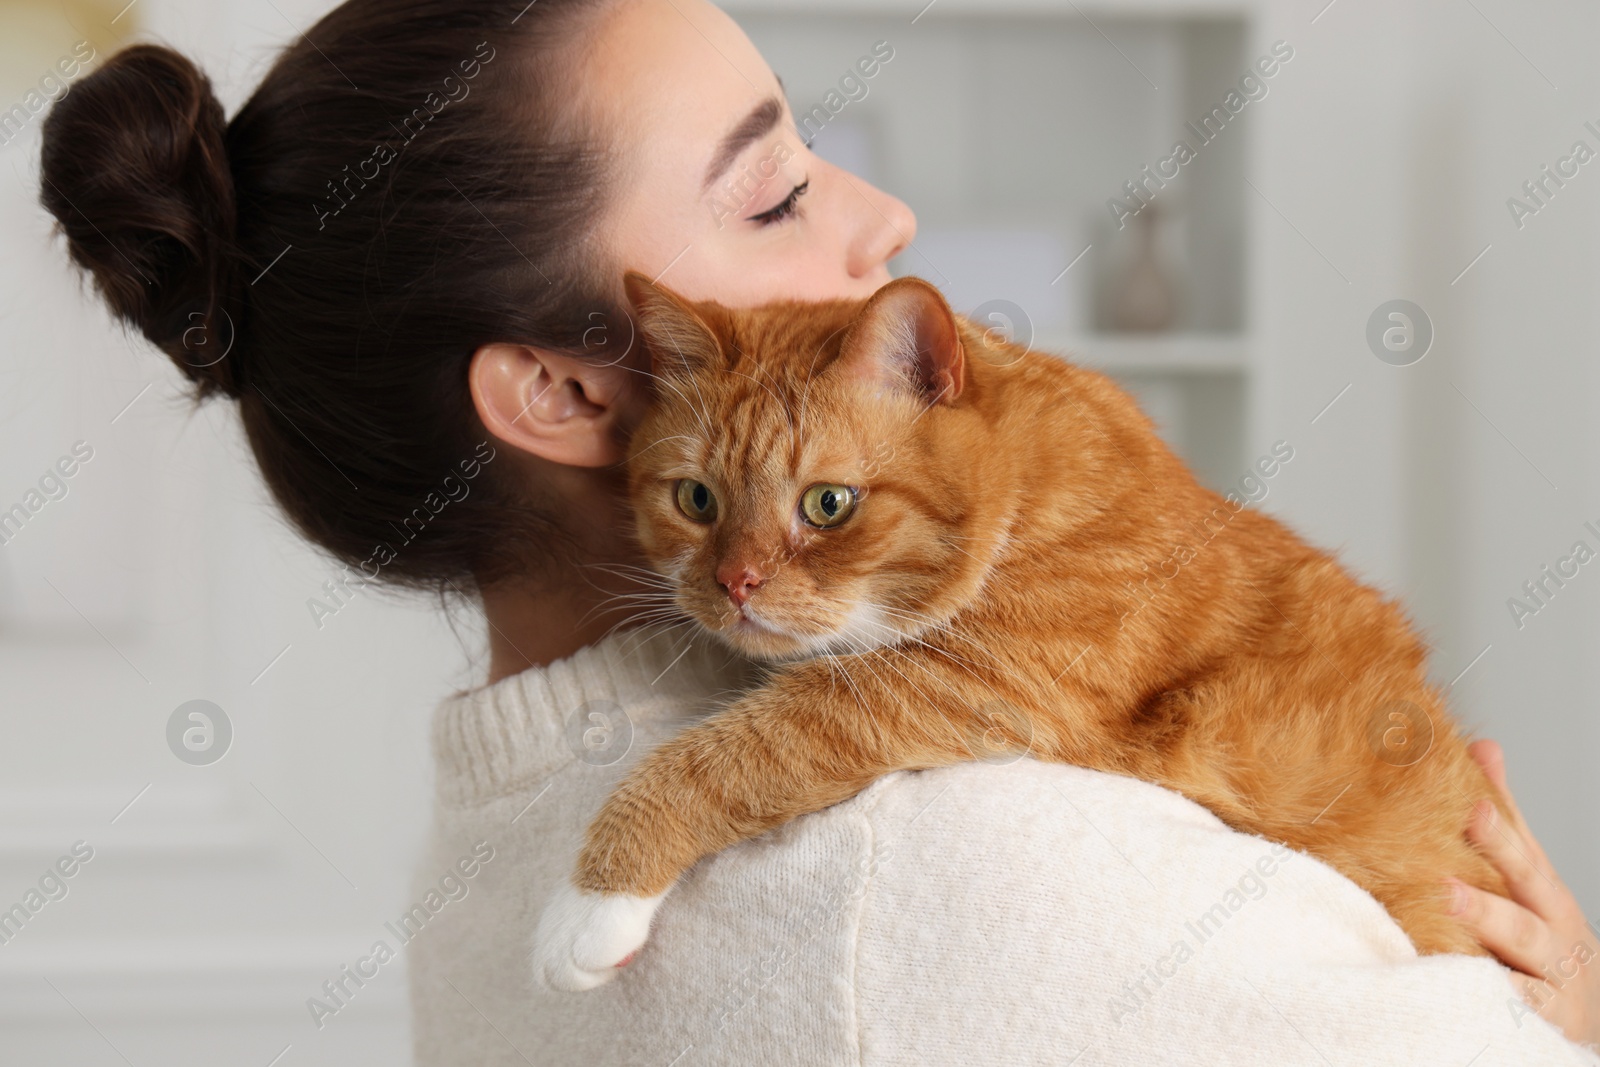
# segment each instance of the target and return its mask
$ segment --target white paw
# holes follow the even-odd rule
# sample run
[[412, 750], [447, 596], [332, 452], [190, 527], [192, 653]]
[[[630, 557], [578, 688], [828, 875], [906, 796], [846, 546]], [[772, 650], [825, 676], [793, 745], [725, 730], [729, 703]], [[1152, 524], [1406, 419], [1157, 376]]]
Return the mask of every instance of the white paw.
[[534, 975], [554, 988], [575, 991], [592, 989], [613, 979], [623, 963], [647, 941], [651, 919], [666, 893], [653, 897], [587, 892], [565, 882], [546, 906], [535, 933], [533, 956]]

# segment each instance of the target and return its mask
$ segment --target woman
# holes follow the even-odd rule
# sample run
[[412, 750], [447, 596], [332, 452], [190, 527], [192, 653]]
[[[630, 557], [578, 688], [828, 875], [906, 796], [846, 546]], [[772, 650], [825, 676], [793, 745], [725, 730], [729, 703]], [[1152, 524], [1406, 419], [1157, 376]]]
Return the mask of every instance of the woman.
[[[1466, 825], [1509, 879], [1516, 902], [1463, 891], [1462, 918], [1500, 959], [1419, 958], [1367, 894], [1317, 862], [1229, 830], [1191, 802], [1146, 783], [1025, 760], [889, 776], [855, 799], [703, 862], [663, 906], [649, 947], [603, 990], [558, 994], [530, 973], [527, 942], [545, 899], [567, 872], [585, 821], [629, 762], [742, 680], [741, 665], [674, 630], [656, 630], [637, 582], [616, 464], [649, 389], [619, 293], [623, 269], [638, 268], [689, 296], [733, 304], [870, 294], [916, 229], [906, 206], [814, 157], [798, 139], [778, 82], [734, 23], [701, 0], [349, 0], [287, 51], [231, 124], [194, 67], [168, 50], [137, 48], [114, 58], [58, 105], [45, 130], [42, 196], [111, 307], [170, 355], [201, 393], [234, 398], [270, 489], [305, 536], [372, 578], [478, 594], [490, 628], [488, 685], [445, 703], [437, 716], [438, 818], [412, 909], [383, 951], [409, 958], [419, 1063], [479, 1063], [1322, 1062], [1326, 1049], [1357, 1063], [1463, 1062], [1494, 1046], [1500, 1063], [1600, 1063], [1565, 1040], [1600, 1040], [1600, 969], [1580, 912], [1522, 823]], [[1503, 788], [1499, 749], [1483, 742], [1477, 756]]]

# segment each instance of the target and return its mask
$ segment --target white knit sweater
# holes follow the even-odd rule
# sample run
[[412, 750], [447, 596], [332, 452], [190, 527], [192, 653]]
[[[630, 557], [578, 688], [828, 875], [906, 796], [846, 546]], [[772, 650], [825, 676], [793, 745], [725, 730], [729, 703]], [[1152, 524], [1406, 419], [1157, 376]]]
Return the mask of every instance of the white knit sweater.
[[569, 873], [584, 827], [625, 768], [741, 681], [740, 667], [702, 638], [687, 653], [667, 635], [632, 633], [444, 703], [436, 717], [437, 813], [433, 845], [417, 879], [417, 900], [436, 890], [403, 951], [409, 958], [418, 1067], [485, 1065], [692, 1067], [698, 1065], [1076, 1064], [1390, 1065], [1600, 1065], [1523, 1007], [1500, 964], [1467, 957], [1421, 957], [1371, 896], [1317, 860], [1231, 830], [1188, 799], [1141, 781], [1029, 760], [889, 775], [853, 799], [699, 863], [659, 910], [650, 942], [616, 982], [586, 993], [556, 993], [532, 978], [529, 941], [547, 897]]

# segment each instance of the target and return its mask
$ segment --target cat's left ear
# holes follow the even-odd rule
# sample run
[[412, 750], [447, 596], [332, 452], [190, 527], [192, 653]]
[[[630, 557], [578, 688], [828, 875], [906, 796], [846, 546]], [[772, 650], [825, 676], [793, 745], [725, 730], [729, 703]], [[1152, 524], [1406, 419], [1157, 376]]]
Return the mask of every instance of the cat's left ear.
[[628, 271], [624, 279], [624, 288], [633, 309], [639, 335], [651, 357], [653, 370], [660, 375], [689, 372], [720, 365], [721, 347], [712, 329], [690, 303], [669, 289], [656, 284], [640, 272]]
[[914, 388], [929, 404], [953, 402], [965, 386], [965, 354], [954, 313], [938, 289], [921, 278], [907, 277], [893, 281], [878, 290], [865, 306], [842, 343], [840, 365], [846, 372], [893, 386]]

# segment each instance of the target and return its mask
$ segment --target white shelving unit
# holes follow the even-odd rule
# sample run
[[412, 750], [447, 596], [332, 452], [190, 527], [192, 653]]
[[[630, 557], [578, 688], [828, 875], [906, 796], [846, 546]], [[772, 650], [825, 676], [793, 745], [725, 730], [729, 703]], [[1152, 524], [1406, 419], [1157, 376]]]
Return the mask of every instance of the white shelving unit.
[[[1170, 329], [1155, 333], [1117, 332], [1109, 310], [1136, 250], [1136, 224], [1120, 229], [1107, 201], [1129, 198], [1124, 184], [1171, 153], [1175, 140], [1198, 141], [1185, 127], [1219, 103], [1252, 61], [1251, 5], [1144, 0], [1131, 3], [1080, 3], [1069, 0], [939, 0], [926, 8], [885, 0], [797, 5], [790, 0], [739, 0], [728, 7], [782, 78], [803, 134], [815, 134], [814, 150], [906, 201], [919, 215], [919, 236], [894, 265], [897, 274], [918, 274], [940, 285], [960, 311], [997, 299], [1021, 310], [1036, 347], [1109, 372], [1133, 392], [1173, 445], [1213, 487], [1231, 483], [1246, 464], [1253, 361], [1246, 262], [1252, 206], [1247, 182], [1248, 108], [1151, 197], [1160, 214], [1159, 261], [1176, 292], [1177, 312]], [[894, 53], [869, 80], [841, 87], [842, 78], [882, 41]]]

